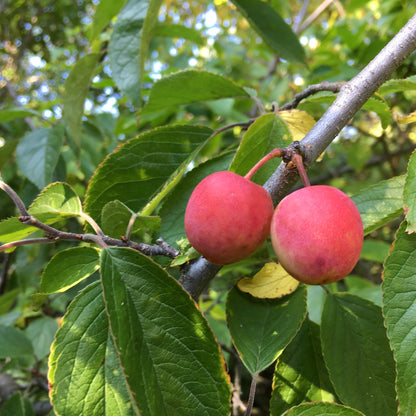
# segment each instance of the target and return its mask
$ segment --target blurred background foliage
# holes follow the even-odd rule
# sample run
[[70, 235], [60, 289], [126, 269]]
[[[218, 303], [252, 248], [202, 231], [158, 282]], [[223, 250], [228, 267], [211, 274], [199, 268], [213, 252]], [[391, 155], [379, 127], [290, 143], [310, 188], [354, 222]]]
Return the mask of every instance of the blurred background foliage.
[[[19, 193], [28, 205], [40, 191], [19, 169], [16, 148], [23, 136], [36, 129], [62, 123], [65, 82], [76, 62], [88, 52], [98, 52], [100, 58], [85, 105], [80, 151], [72, 142], [67, 132], [52, 179], [70, 183], [82, 198], [92, 174], [104, 158], [122, 142], [154, 127], [175, 123], [203, 124], [215, 129], [234, 123], [245, 122], [265, 111], [270, 111], [273, 103], [282, 106], [308, 86], [325, 81], [348, 81], [362, 69], [397, 32], [415, 11], [414, 2], [399, 0], [292, 0], [266, 0], [293, 28], [305, 50], [305, 64], [286, 61], [278, 57], [253, 29], [232, 3], [226, 0], [166, 0], [162, 4], [143, 73], [142, 99], [145, 104], [151, 86], [165, 75], [188, 68], [199, 68], [226, 76], [248, 89], [259, 101], [227, 99], [170, 108], [155, 114], [141, 116], [139, 111], [118, 89], [113, 80], [108, 57], [108, 48], [114, 22], [107, 27], [97, 28], [93, 23], [98, 1], [2, 0], [0, 4], [0, 164], [2, 178]], [[320, 160], [308, 171], [311, 182], [336, 186], [351, 195], [370, 185], [405, 172], [408, 159], [416, 144], [415, 124], [399, 124], [396, 117], [416, 111], [416, 92], [409, 90], [384, 95], [393, 113], [388, 128], [382, 128], [378, 114], [361, 110], [330, 146]], [[51, 297], [41, 313], [32, 308], [30, 295], [38, 289], [40, 273], [53, 251], [65, 248], [70, 244], [61, 243], [59, 247], [43, 246], [27, 246], [15, 252], [11, 268], [11, 256], [3, 254], [0, 281], [0, 294], [13, 293], [8, 298], [20, 315], [20, 327], [29, 329], [32, 321], [58, 317], [64, 312], [68, 301], [80, 288], [75, 288], [62, 296]], [[354, 273], [376, 283], [380, 283], [383, 260], [394, 237], [395, 224], [383, 227], [367, 237], [362, 257]], [[250, 261], [237, 267], [224, 267], [220, 274], [232, 276], [227, 280], [217, 280], [212, 292], [203, 299], [212, 313], [209, 318], [214, 327], [225, 315], [220, 306], [225, 294], [221, 287], [250, 272]], [[42, 352], [37, 360], [21, 364], [21, 375], [27, 382], [23, 388], [34, 390], [34, 398], [41, 397], [46, 363], [44, 351], [39, 347]], [[200, 161], [237, 147], [244, 133], [239, 126], [216, 137], [200, 156]], [[310, 100], [299, 105], [318, 120], [329, 104]], [[413, 54], [398, 70], [392, 78], [406, 78], [415, 74], [416, 58]], [[0, 193], [0, 210], [2, 219], [16, 214], [7, 194]], [[80, 226], [74, 221], [64, 226], [74, 231]], [[45, 324], [53, 334], [55, 327], [48, 320]], [[120, 10], [123, 5], [121, 1], [114, 6]], [[20, 110], [24, 117], [13, 117]]]

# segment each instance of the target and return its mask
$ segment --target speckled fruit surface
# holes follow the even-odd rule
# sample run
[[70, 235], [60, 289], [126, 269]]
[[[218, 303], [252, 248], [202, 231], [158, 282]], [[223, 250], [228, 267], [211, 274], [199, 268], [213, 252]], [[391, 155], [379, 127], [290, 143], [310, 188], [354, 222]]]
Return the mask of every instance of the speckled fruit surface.
[[201, 181], [194, 190], [188, 202], [185, 214], [185, 232], [192, 246], [210, 262], [220, 265], [230, 264], [241, 260], [252, 254], [263, 244], [270, 232], [271, 219], [273, 215], [273, 204], [270, 196], [264, 188], [237, 174], [227, 171], [221, 171], [210, 175]]
[[317, 185], [303, 188], [292, 193], [285, 197], [278, 205], [273, 216], [271, 227], [271, 237], [274, 250], [279, 261], [288, 273], [300, 281], [308, 284], [317, 285], [338, 281], [350, 273], [359, 259], [363, 242], [363, 225], [358, 209], [350, 198], [343, 192], [333, 187], [324, 185]]

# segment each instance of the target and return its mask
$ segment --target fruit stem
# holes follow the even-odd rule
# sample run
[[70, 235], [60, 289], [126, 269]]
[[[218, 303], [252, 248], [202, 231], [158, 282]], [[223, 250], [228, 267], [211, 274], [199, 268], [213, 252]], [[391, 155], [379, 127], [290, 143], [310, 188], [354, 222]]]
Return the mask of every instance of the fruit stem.
[[276, 157], [283, 157], [283, 154], [282, 149], [277, 148], [273, 150], [270, 153], [265, 156], [258, 162], [253, 167], [244, 177], [249, 180], [251, 180], [252, 176], [255, 174], [258, 169], [273, 158]]
[[269, 153], [253, 166], [249, 172], [244, 176], [246, 179], [251, 180], [252, 176], [256, 173], [258, 169], [273, 158], [277, 157], [278, 158], [283, 157], [286, 163], [290, 160], [295, 164], [298, 170], [300, 176], [305, 186], [311, 186], [305, 170], [302, 156], [297, 152], [299, 147], [299, 142], [293, 142], [297, 144], [296, 148], [287, 147], [289, 148], [276, 148]]
[[302, 156], [296, 153], [295, 152], [292, 156], [292, 160], [295, 164], [298, 170], [300, 176], [305, 186], [305, 187], [310, 186], [311, 186], [308, 178], [307, 175], [305, 168], [304, 168]]

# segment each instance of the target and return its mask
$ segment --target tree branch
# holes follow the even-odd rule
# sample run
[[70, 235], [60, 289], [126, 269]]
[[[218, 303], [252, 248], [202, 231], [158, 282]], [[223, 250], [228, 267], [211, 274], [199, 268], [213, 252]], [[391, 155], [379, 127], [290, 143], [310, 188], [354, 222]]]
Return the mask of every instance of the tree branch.
[[[306, 167], [311, 165], [334, 139], [340, 131], [364, 104], [391, 75], [396, 68], [416, 49], [416, 16], [415, 14], [400, 31], [365, 68], [355, 77], [343, 85], [337, 97], [333, 103], [313, 127], [301, 142], [304, 148], [304, 163]], [[285, 165], [281, 164], [265, 184], [265, 188], [270, 193], [275, 204], [279, 202], [289, 191], [299, 177], [295, 170], [288, 171]]]
[[[343, 85], [336, 99], [333, 103], [305, 137], [301, 143], [304, 149], [304, 162], [306, 167], [311, 165], [334, 139], [340, 131], [364, 104], [416, 48], [416, 16], [415, 14], [399, 32], [365, 68], [355, 77]], [[198, 299], [204, 289], [215, 276], [221, 267], [213, 265], [201, 257], [187, 267], [182, 273], [181, 280], [184, 287], [194, 299]], [[264, 186], [270, 194], [275, 205], [288, 193], [299, 177], [296, 169], [287, 169], [286, 164], [282, 162]]]
[[117, 239], [105, 235], [101, 229], [91, 217], [84, 213], [79, 215], [89, 223], [97, 234], [81, 234], [61, 231], [42, 222], [28, 212], [23, 202], [14, 190], [2, 180], [0, 178], [0, 189], [4, 190], [11, 198], [16, 206], [20, 214], [19, 219], [22, 224], [35, 227], [45, 232], [45, 238], [40, 238], [24, 239], [4, 244], [0, 246], [0, 252], [21, 246], [30, 244], [45, 243], [50, 243], [61, 240], [78, 241], [82, 241], [96, 244], [102, 248], [107, 248], [108, 246], [129, 247], [142, 253], [149, 256], [160, 255], [175, 258], [181, 253], [172, 247], [161, 238], [156, 241], [158, 245], [150, 245], [131, 241], [125, 237]]
[[300, 101], [318, 92], [324, 91], [328, 91], [336, 93], [340, 91], [344, 84], [340, 82], [329, 82], [325, 81], [319, 84], [311, 85], [303, 91], [295, 95], [294, 99], [290, 102], [284, 105], [278, 109], [280, 111], [294, 109], [299, 105]]

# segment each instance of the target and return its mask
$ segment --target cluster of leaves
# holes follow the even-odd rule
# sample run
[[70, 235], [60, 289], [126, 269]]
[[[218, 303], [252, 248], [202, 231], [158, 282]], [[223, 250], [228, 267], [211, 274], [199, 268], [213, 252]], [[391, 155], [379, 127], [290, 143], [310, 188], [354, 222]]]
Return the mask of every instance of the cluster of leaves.
[[[209, 4], [130, 0], [125, 3], [103, 0], [66, 15], [67, 3], [54, 5], [58, 12], [44, 15], [35, 31], [45, 41], [40, 44], [27, 40], [24, 51], [13, 55], [14, 47], [25, 41], [19, 32], [20, 20], [33, 9], [9, 9], [8, 37], [2, 46], [13, 68], [0, 79], [11, 100], [0, 111], [2, 190], [7, 182], [21, 197], [5, 191], [0, 197], [4, 220], [0, 222], [3, 264], [0, 276], [0, 341], [1, 377], [11, 385], [11, 394], [2, 395], [1, 416], [42, 414], [39, 404], [53, 404], [43, 414], [214, 415], [238, 414], [246, 401], [252, 405], [254, 387], [267, 377], [272, 378], [272, 393], [257, 394], [255, 406], [268, 415], [381, 415], [414, 414], [416, 410], [416, 363], [414, 358], [415, 298], [416, 197], [413, 116], [411, 103], [416, 87], [411, 58], [370, 99], [309, 173], [312, 182], [329, 183], [350, 192], [361, 214], [366, 234], [362, 258], [353, 275], [323, 291], [322, 287], [283, 287], [280, 271], [269, 267], [276, 261], [269, 242], [247, 260], [222, 268], [196, 303], [180, 285], [197, 254], [186, 243], [183, 220], [186, 203], [196, 183], [212, 172], [228, 169], [243, 175], [270, 150], [301, 140], [336, 96], [324, 90], [303, 100], [297, 109], [281, 111], [271, 102], [289, 102], [305, 83], [348, 80], [362, 68], [407, 20], [413, 8], [395, 0], [378, 4], [377, 12], [357, 1], [326, 10], [316, 23], [303, 26], [321, 2], [313, 1], [303, 7], [282, 1], [238, 0]], [[57, 99], [47, 96], [25, 106], [24, 83], [34, 53], [45, 61], [44, 84], [28, 88], [26, 99], [44, 86], [50, 93], [57, 76], [66, 81], [56, 89]], [[159, 237], [183, 254], [174, 258], [143, 255]], [[273, 172], [279, 161], [270, 161], [252, 179], [262, 185]], [[110, 96], [117, 104], [116, 115], [101, 111]], [[55, 20], [56, 38], [47, 33], [48, 19]], [[72, 59], [62, 62], [65, 52], [55, 53], [66, 46]], [[215, 25], [207, 22], [209, 13], [219, 19]], [[297, 39], [304, 32], [305, 48]], [[75, 38], [79, 51], [68, 45]], [[395, 232], [393, 244], [380, 274]]]

